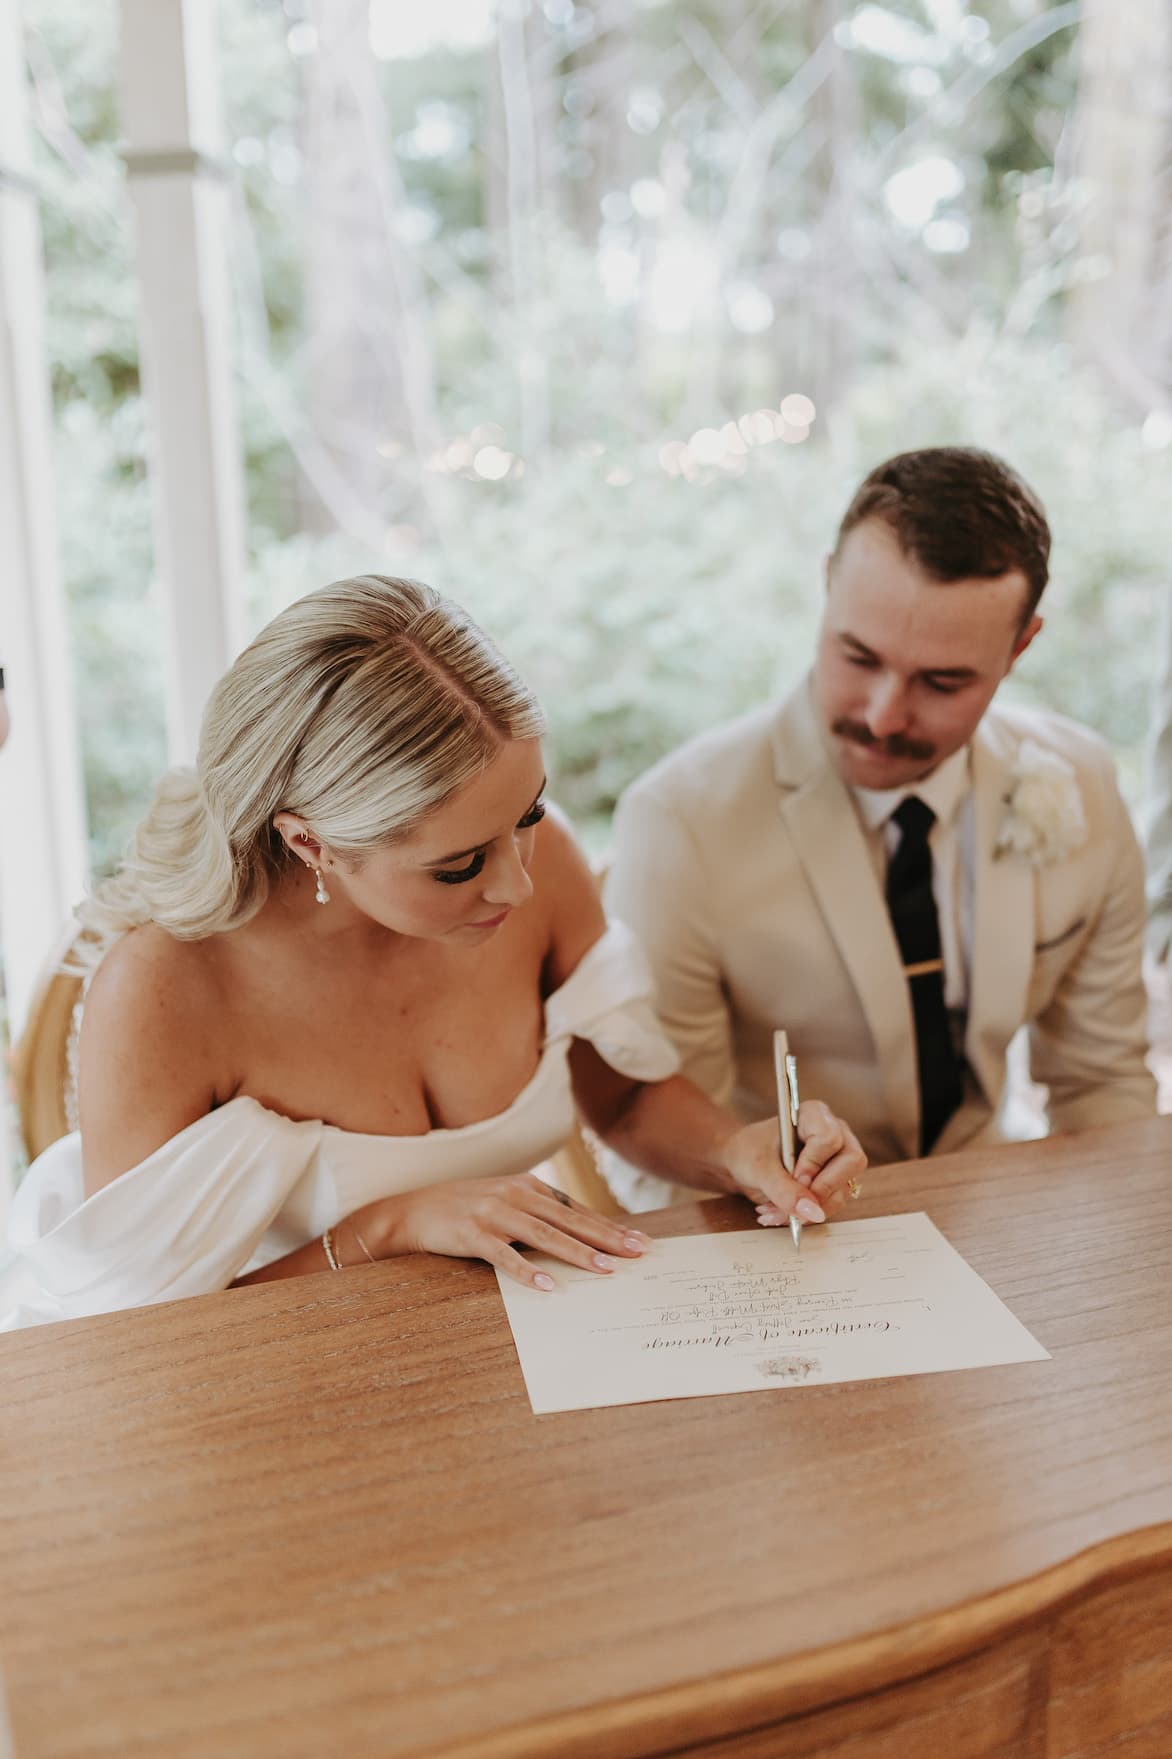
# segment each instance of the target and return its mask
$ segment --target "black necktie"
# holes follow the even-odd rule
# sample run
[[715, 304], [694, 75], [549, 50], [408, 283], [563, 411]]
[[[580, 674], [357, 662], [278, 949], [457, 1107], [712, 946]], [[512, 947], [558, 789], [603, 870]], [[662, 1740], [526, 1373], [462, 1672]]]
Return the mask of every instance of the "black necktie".
[[921, 1106], [920, 1153], [927, 1154], [963, 1097], [962, 1066], [953, 1043], [946, 1004], [940, 931], [932, 883], [932, 860], [928, 837], [936, 815], [919, 797], [908, 796], [891, 816], [900, 829], [900, 841], [888, 865], [886, 884], [887, 903], [910, 990], [915, 1025]]

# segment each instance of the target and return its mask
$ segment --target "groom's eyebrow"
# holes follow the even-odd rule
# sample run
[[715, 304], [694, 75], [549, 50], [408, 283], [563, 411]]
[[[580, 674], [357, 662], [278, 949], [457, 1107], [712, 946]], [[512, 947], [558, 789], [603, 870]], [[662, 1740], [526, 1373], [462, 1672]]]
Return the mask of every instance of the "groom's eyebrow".
[[[443, 866], [475, 854], [488, 845], [485, 843], [480, 843], [469, 848], [434, 859], [424, 864], [426, 867]], [[520, 816], [524, 817], [535, 808], [547, 786], [547, 778], [543, 777], [542, 783], [530, 804]]]
[[[968, 682], [978, 677], [978, 673], [973, 667], [959, 666], [954, 667], [940, 666], [922, 668], [921, 676], [957, 682]], [[844, 630], [839, 632], [840, 640], [854, 649], [867, 659], [879, 660], [882, 658], [862, 640], [848, 631]]]
[[923, 676], [961, 682], [969, 681], [979, 676], [975, 669], [968, 667], [930, 667], [924, 669]]

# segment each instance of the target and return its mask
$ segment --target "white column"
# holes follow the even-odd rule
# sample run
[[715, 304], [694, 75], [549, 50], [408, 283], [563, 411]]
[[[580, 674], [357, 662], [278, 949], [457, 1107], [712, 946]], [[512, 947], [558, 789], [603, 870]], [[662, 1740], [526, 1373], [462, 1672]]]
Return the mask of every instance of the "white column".
[[229, 190], [222, 170], [212, 6], [205, 0], [122, 0], [122, 110], [141, 290], [141, 357], [151, 452], [157, 559], [163, 589], [169, 653], [168, 724], [172, 761], [191, 762], [207, 692], [242, 644], [243, 498], [231, 354], [227, 243]]
[[16, 0], [0, 0], [0, 525], [4, 555], [0, 571], [0, 662], [4, 668], [12, 731], [0, 755], [0, 925], [12, 1032], [19, 1031], [39, 969], [84, 889], [87, 869], [83, 791], [65, 613], [56, 543], [49, 387], [43, 336], [44, 286], [39, 217], [29, 158], [23, 46]]

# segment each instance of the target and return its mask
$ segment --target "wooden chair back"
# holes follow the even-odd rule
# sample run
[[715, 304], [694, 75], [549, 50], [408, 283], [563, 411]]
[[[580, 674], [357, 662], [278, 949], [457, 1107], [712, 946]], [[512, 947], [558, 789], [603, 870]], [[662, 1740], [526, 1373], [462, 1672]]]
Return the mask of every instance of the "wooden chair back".
[[75, 1009], [83, 988], [83, 977], [60, 969], [78, 933], [73, 925], [47, 962], [31, 1003], [26, 1023], [12, 1054], [13, 1078], [24, 1148], [30, 1161], [73, 1128], [70, 1097], [72, 1080], [69, 1049]]
[[614, 1216], [626, 1213], [617, 1201], [599, 1170], [590, 1146], [580, 1127], [575, 1127], [573, 1135], [551, 1158], [549, 1163], [551, 1182], [581, 1203], [600, 1214]]

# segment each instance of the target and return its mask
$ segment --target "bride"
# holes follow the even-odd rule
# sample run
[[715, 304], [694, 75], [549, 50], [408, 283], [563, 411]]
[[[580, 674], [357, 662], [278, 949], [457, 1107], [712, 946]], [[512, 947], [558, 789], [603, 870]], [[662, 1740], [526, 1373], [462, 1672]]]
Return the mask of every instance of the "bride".
[[287, 608], [265, 628], [214, 689], [205, 717], [197, 768], [165, 776], [122, 869], [83, 905], [81, 955], [90, 967], [77, 1063], [80, 1127], [36, 1160], [15, 1197], [9, 1229], [14, 1261], [0, 1283], [0, 1327], [71, 1317], [423, 1251], [484, 1259], [526, 1285], [554, 1287], [517, 1246], [605, 1275], [648, 1243], [629, 1220], [591, 1213], [530, 1171], [567, 1140], [576, 1112], [632, 1168], [675, 1185], [750, 1195], [763, 1222], [824, 1220], [864, 1161], [852, 1132], [817, 1101], [801, 1107], [802, 1152], [792, 1180], [779, 1167], [774, 1125], [743, 1127], [684, 1078], [652, 1012], [650, 975], [628, 930], [605, 921], [591, 873], [564, 819], [545, 803], [541, 709], [508, 663], [461, 609], [419, 583], [367, 575], [328, 586]]

